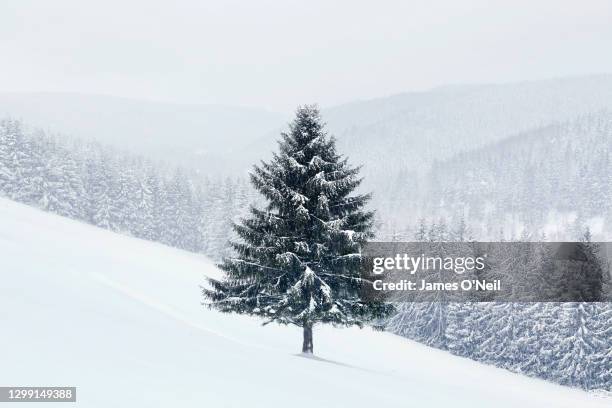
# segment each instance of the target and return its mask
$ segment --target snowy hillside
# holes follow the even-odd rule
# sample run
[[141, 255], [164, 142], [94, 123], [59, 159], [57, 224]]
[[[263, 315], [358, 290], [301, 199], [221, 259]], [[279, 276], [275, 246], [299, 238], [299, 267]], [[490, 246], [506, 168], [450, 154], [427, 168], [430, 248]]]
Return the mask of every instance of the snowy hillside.
[[609, 407], [611, 401], [575, 390], [524, 377], [450, 355], [389, 334], [357, 329], [345, 330], [325, 327], [315, 328], [315, 359], [299, 357], [300, 329], [274, 326], [263, 327], [253, 319], [221, 314], [202, 308], [199, 286], [207, 275], [218, 275], [217, 268], [201, 256], [99, 229], [0, 198], [0, 257], [3, 261], [1, 272], [0, 303], [2, 330], [0, 349], [4, 350], [0, 373], [0, 385], [77, 386], [77, 407], [188, 407], [258, 407], [370, 407], [374, 406], [481, 407]]

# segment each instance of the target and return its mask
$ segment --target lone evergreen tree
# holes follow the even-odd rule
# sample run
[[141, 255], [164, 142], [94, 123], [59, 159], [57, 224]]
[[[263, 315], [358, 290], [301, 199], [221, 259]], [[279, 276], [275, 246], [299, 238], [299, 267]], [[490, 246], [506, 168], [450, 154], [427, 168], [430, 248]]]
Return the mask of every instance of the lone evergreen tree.
[[282, 133], [278, 153], [274, 154], [272, 160], [255, 167], [251, 175], [251, 183], [269, 201], [265, 209], [252, 208], [250, 217], [233, 226], [240, 240], [230, 243], [238, 257], [225, 259], [220, 266], [227, 274], [223, 280], [209, 279], [212, 288], [202, 290], [212, 306], [223, 312], [232, 312], [263, 317], [267, 323], [293, 324], [303, 328], [303, 353], [313, 353], [313, 324], [326, 323], [343, 326], [360, 326], [369, 321], [384, 317], [391, 311], [391, 306], [376, 302], [364, 302], [360, 297], [360, 248], [372, 234], [373, 212], [362, 209], [370, 198], [368, 194], [349, 195], [360, 185], [361, 179], [357, 177], [359, 169], [350, 167], [346, 159], [337, 153], [334, 139], [327, 136], [317, 108], [313, 106], [299, 107], [288, 133]]

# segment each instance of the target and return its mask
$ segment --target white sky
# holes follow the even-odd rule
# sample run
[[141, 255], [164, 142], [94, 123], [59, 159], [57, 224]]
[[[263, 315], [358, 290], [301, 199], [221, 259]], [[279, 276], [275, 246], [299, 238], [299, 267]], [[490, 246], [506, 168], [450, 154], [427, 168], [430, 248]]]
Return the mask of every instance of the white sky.
[[262, 1], [248, 0], [138, 1], [0, 0], [0, 91], [61, 91], [106, 94], [169, 101], [254, 106], [280, 111], [292, 111], [296, 104], [318, 102], [323, 106], [452, 83], [499, 82], [598, 73], [612, 73], [612, 0], [456, 0], [398, 1], [292, 0]]

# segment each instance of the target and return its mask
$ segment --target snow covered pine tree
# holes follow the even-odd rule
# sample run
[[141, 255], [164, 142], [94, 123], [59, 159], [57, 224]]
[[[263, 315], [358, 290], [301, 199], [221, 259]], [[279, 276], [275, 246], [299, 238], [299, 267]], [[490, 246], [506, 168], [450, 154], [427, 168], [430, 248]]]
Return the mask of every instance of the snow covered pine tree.
[[289, 133], [281, 133], [282, 139], [279, 143], [280, 152], [274, 154], [272, 160], [255, 167], [251, 175], [252, 184], [269, 201], [265, 210], [252, 208], [250, 217], [234, 226], [240, 241], [230, 243], [237, 254], [237, 258], [226, 258], [220, 266], [227, 274], [223, 280], [209, 279], [211, 288], [202, 290], [211, 306], [223, 312], [232, 312], [263, 317], [266, 323], [293, 324], [303, 328], [303, 353], [313, 353], [313, 324], [328, 323], [341, 326], [362, 326], [369, 321], [387, 316], [392, 311], [392, 306], [376, 302], [364, 302], [360, 297], [360, 248], [371, 235], [373, 212], [362, 210], [370, 195], [350, 195], [362, 181], [357, 176], [359, 169], [349, 167], [346, 159], [336, 153], [334, 140], [324, 132], [318, 109], [314, 106], [299, 107]]

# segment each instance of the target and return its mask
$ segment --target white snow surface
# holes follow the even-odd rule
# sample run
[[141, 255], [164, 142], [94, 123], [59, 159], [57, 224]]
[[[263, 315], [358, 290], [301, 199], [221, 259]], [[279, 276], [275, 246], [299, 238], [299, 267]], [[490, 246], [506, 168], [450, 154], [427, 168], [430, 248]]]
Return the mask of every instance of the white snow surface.
[[202, 256], [102, 230], [0, 198], [0, 386], [77, 386], [77, 403], [57, 404], [53, 406], [114, 407], [404, 407], [610, 407], [610, 399], [530, 378], [454, 356], [390, 334], [364, 329], [341, 329], [315, 326], [314, 341], [316, 357], [301, 357], [301, 329], [293, 327], [261, 326], [261, 321], [249, 317], [221, 314], [203, 307], [199, 287], [207, 276], [219, 276], [219, 270]]

